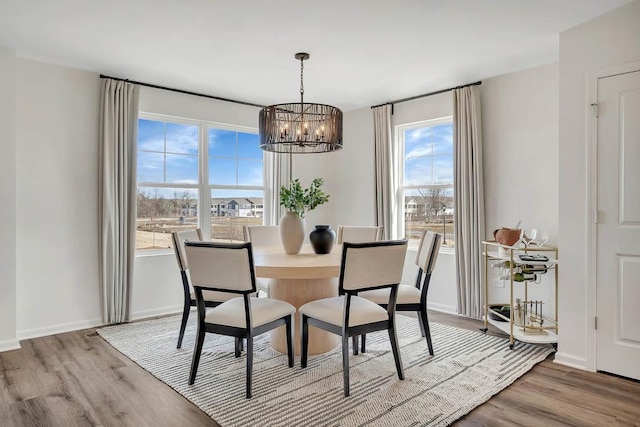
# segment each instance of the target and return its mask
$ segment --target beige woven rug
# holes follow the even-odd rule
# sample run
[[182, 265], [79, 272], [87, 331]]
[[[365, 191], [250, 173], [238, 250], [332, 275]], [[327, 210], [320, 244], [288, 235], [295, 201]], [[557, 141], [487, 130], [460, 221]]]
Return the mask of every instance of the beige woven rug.
[[298, 357], [294, 368], [288, 368], [285, 356], [270, 348], [267, 333], [254, 340], [253, 399], [245, 399], [245, 357], [233, 358], [233, 338], [207, 334], [196, 382], [192, 387], [187, 384], [194, 342], [196, 316], [192, 312], [181, 350], [175, 348], [179, 326], [178, 316], [98, 329], [98, 333], [118, 350], [192, 402], [223, 426], [442, 426], [452, 423], [509, 385], [552, 352], [551, 348], [518, 343], [514, 351], [509, 350], [507, 339], [434, 323], [430, 323], [436, 356], [429, 356], [425, 340], [420, 335], [417, 319], [398, 315], [398, 332], [406, 380], [398, 380], [387, 334], [381, 332], [367, 335], [367, 353], [350, 357], [351, 397], [343, 397], [341, 354], [339, 348], [327, 354], [310, 357], [308, 368], [301, 370]]

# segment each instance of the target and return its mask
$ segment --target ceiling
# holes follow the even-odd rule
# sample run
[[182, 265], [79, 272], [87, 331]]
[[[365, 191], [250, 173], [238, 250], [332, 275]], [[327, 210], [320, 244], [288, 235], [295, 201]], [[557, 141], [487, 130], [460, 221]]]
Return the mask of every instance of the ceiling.
[[299, 65], [293, 54], [302, 50], [311, 53], [311, 59], [305, 63], [305, 101], [332, 104], [347, 111], [558, 61], [558, 33], [627, 3], [632, 0], [322, 0], [110, 0], [0, 0], [0, 46], [15, 48], [19, 56], [93, 71], [114, 76], [262, 104], [293, 102], [299, 99]]

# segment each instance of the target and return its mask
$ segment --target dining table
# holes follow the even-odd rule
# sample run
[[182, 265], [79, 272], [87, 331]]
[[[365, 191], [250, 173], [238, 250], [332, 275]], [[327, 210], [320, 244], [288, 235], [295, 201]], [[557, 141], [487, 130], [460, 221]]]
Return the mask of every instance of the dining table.
[[[340, 269], [342, 245], [335, 245], [329, 254], [315, 254], [310, 244], [304, 244], [300, 253], [293, 255], [286, 254], [281, 245], [253, 247], [253, 254], [256, 277], [269, 279], [269, 298], [285, 301], [293, 305], [297, 310], [306, 303], [320, 299], [338, 296], [338, 280]], [[318, 354], [325, 353], [335, 348], [340, 342], [339, 336], [311, 326], [309, 330], [309, 354]], [[274, 349], [283, 353], [287, 352], [285, 327], [281, 327], [271, 331], [271, 344]], [[301, 337], [300, 314], [296, 311], [295, 316], [294, 339], [295, 353], [299, 355], [301, 348]]]

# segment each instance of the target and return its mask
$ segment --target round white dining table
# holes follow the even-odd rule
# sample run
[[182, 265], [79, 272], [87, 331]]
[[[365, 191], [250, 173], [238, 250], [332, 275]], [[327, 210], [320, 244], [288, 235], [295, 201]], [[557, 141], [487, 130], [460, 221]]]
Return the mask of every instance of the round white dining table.
[[[308, 302], [324, 298], [338, 296], [338, 280], [340, 269], [342, 245], [335, 245], [331, 253], [324, 255], [318, 255], [314, 253], [310, 245], [304, 245], [300, 253], [295, 255], [286, 255], [282, 247], [278, 246], [253, 247], [253, 253], [256, 276], [262, 278], [269, 278], [269, 297], [287, 302], [298, 308]], [[309, 354], [327, 353], [339, 344], [339, 336], [314, 327], [309, 327]], [[275, 329], [271, 333], [271, 344], [273, 348], [282, 353], [286, 353], [286, 336], [285, 327]], [[296, 354], [300, 355], [301, 345], [301, 338], [300, 315], [297, 311], [295, 315], [294, 342]]]

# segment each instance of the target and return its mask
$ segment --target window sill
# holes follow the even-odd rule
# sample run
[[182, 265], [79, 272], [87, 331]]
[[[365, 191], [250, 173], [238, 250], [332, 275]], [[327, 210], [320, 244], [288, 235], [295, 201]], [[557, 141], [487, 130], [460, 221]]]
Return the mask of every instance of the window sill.
[[139, 258], [155, 256], [162, 256], [166, 255], [173, 254], [173, 249], [168, 248], [170, 249], [158, 249], [140, 250], [135, 252], [135, 258]]

